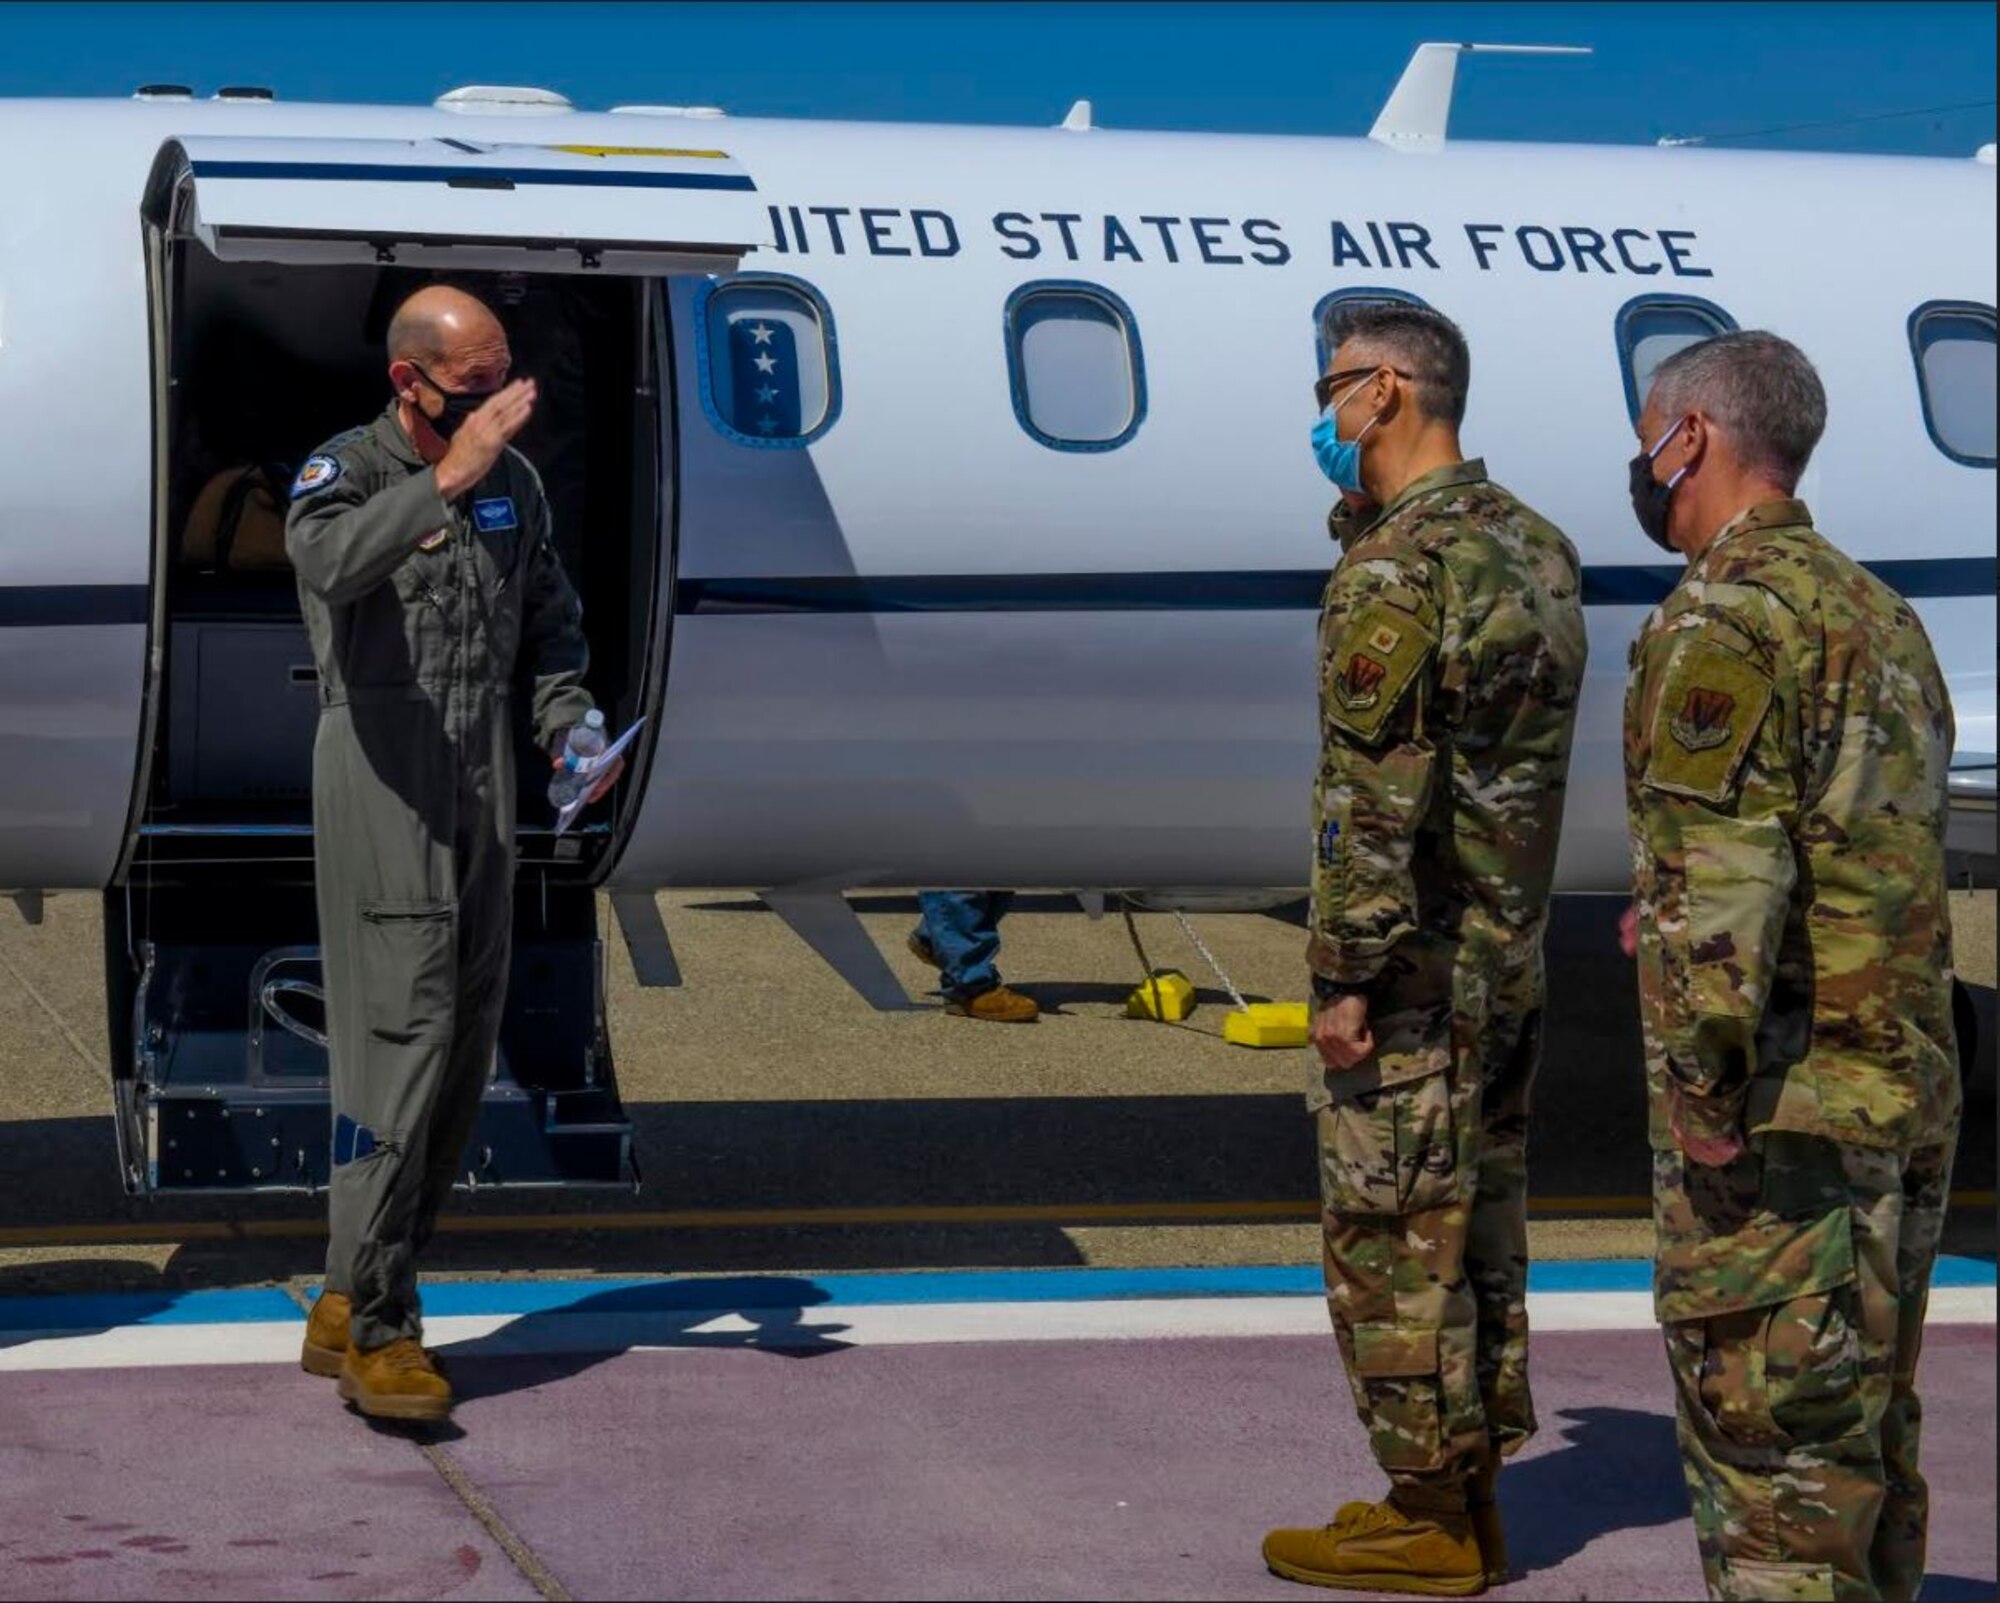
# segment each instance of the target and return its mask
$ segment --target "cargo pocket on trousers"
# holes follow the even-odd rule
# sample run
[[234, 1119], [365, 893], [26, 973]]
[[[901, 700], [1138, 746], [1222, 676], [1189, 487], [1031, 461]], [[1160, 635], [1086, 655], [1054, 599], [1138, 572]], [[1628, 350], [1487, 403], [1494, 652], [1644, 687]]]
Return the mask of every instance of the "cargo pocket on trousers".
[[1362, 1090], [1341, 1084], [1343, 1075], [1326, 1075], [1333, 1101], [1322, 1111], [1321, 1166], [1323, 1200], [1328, 1211], [1336, 1215], [1402, 1216], [1450, 1205], [1459, 1195], [1455, 1122], [1449, 1074], [1441, 1070], [1395, 1084]]
[[1711, 1434], [1741, 1447], [1778, 1449], [1837, 1440], [1862, 1424], [1856, 1277], [1849, 1212], [1838, 1208], [1806, 1222], [1762, 1214], [1733, 1231], [1698, 1242], [1662, 1242], [1656, 1256], [1656, 1306], [1661, 1318], [1680, 1334], [1681, 1361], [1694, 1370], [1690, 1386]]
[[370, 1039], [396, 1047], [450, 1040], [453, 1031], [456, 925], [452, 903], [440, 902], [378, 902], [360, 907], [360, 973], [365, 990], [364, 1011]]
[[1384, 1323], [1356, 1324], [1352, 1329], [1355, 1372], [1368, 1398], [1367, 1422], [1374, 1454], [1382, 1468], [1393, 1471], [1421, 1471], [1439, 1468], [1443, 1458], [1440, 1400], [1438, 1333], [1434, 1328]]

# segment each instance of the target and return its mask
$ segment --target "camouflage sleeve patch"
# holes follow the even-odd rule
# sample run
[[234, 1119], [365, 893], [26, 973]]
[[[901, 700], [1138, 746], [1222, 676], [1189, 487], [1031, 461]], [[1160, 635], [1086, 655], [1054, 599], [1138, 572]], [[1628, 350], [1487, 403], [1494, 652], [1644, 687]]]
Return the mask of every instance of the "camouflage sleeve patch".
[[1340, 633], [1334, 659], [1325, 666], [1329, 677], [1324, 705], [1327, 717], [1340, 728], [1371, 745], [1379, 743], [1387, 721], [1438, 644], [1436, 638], [1416, 616], [1385, 601], [1370, 600], [1348, 618]]
[[1773, 681], [1751, 661], [1709, 640], [1691, 637], [1672, 656], [1654, 716], [1645, 784], [1653, 789], [1713, 803], [1727, 799], [1774, 695]]

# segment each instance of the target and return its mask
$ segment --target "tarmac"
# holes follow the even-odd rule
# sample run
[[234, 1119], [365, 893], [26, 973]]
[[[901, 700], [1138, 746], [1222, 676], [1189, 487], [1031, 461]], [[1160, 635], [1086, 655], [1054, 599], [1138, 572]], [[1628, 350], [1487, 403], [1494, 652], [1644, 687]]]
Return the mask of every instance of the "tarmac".
[[[643, 1193], [461, 1196], [425, 1266], [430, 1325], [463, 1398], [452, 1427], [431, 1436], [370, 1428], [295, 1364], [323, 1247], [322, 1203], [289, 1198], [131, 1200], [115, 1177], [96, 900], [52, 898], [39, 928], [0, 908], [0, 1597], [1274, 1597], [1299, 1593], [1262, 1570], [1256, 1543], [1270, 1524], [1321, 1522], [1337, 1501], [1380, 1491], [1314, 1290], [1318, 1244], [1302, 1053], [1244, 1051], [1219, 1039], [1228, 995], [1165, 915], [1139, 916], [1147, 952], [1201, 984], [1196, 1014], [1175, 1027], [1120, 1016], [1140, 969], [1116, 917], [1090, 922], [1066, 896], [1025, 896], [1004, 927], [1003, 971], [1048, 1009], [1036, 1026], [999, 1027], [943, 1016], [903, 938], [915, 918], [908, 896], [852, 899], [919, 1010], [876, 1014], [751, 896], [698, 892], [660, 898], [686, 985], [643, 990], [607, 918], [613, 1051], [647, 1179]], [[1612, 945], [1615, 900], [1563, 899], [1551, 940], [1552, 1023], [1531, 1133], [1534, 1377], [1544, 1429], [1501, 1481], [1518, 1574], [1502, 1598], [1701, 1597], [1672, 1433], [1670, 1391], [1644, 1285], [1646, 1156], [1631, 973]], [[1924, 1360], [1925, 1462], [1935, 1493], [1929, 1599], [1995, 1595], [1993, 897], [1956, 898], [1960, 961], [1985, 1025], [1954, 1182], [1959, 1199]], [[1237, 986], [1253, 999], [1301, 995], [1298, 909], [1193, 920]]]

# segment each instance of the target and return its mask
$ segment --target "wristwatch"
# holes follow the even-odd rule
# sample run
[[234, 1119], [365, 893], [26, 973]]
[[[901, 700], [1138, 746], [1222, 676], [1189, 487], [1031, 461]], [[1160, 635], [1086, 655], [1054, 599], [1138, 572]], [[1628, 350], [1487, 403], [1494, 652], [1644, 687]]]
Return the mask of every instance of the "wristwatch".
[[1311, 977], [1311, 987], [1316, 1000], [1323, 1003], [1331, 1002], [1346, 996], [1364, 995], [1369, 988], [1367, 984], [1334, 981], [1316, 973]]

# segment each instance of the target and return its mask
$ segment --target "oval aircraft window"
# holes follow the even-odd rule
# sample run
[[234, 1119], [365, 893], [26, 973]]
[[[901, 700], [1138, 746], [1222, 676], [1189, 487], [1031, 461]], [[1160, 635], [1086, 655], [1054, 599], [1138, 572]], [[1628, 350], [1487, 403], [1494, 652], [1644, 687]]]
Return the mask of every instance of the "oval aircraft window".
[[1642, 296], [1626, 304], [1617, 314], [1615, 328], [1629, 414], [1635, 425], [1658, 366], [1677, 352], [1721, 333], [1735, 331], [1738, 325], [1726, 311], [1710, 302], [1688, 297]]
[[1942, 453], [1965, 465], [1993, 467], [1996, 462], [1996, 325], [1994, 309], [1973, 303], [1933, 302], [1919, 308], [1911, 317], [1910, 332], [1927, 428]]
[[838, 371], [830, 311], [816, 290], [801, 281], [773, 276], [747, 275], [705, 285], [695, 313], [702, 401], [712, 425], [739, 444], [793, 448], [811, 443], [829, 428], [839, 412]]
[[1011, 387], [1016, 413], [1024, 429], [1041, 444], [1060, 450], [1110, 450], [1122, 444], [1136, 432], [1145, 410], [1143, 368], [1135, 324], [1126, 306], [1108, 291], [1089, 285], [1047, 283], [1026, 285], [1009, 298], [1005, 314]]

